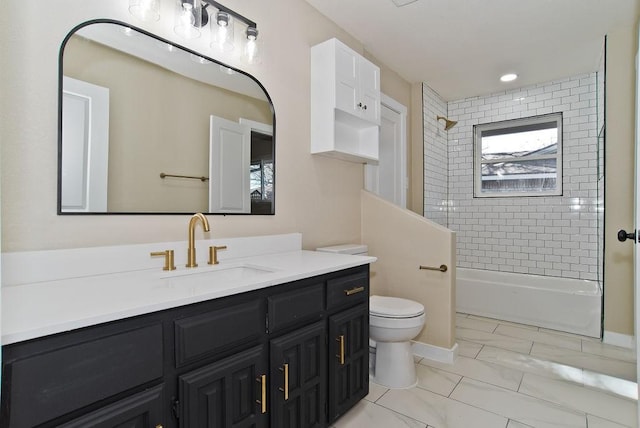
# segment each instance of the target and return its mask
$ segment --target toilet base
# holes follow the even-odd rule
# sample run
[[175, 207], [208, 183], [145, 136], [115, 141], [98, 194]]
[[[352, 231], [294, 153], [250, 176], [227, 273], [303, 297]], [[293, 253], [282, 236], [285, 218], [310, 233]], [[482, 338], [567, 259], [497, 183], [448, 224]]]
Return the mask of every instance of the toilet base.
[[378, 342], [376, 348], [375, 367], [373, 379], [374, 382], [388, 388], [397, 389], [411, 388], [417, 384], [417, 379], [413, 354], [411, 350], [411, 344], [409, 341], [405, 342]]

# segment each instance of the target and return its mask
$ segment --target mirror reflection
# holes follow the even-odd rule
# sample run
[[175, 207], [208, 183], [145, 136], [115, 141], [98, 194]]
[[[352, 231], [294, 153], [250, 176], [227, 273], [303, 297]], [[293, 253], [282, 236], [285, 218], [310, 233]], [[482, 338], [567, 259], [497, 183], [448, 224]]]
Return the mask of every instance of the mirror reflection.
[[116, 22], [96, 22], [81, 27], [68, 37], [62, 48], [61, 61], [59, 192], [59, 213], [184, 213], [201, 212], [231, 214], [274, 214], [274, 163], [275, 157], [274, 114], [270, 99], [260, 84], [249, 75]]

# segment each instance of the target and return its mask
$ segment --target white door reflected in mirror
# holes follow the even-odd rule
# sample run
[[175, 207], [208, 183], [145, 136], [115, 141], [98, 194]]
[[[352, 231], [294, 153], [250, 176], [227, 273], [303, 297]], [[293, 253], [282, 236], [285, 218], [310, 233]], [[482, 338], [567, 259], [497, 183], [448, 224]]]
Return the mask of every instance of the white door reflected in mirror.
[[109, 135], [109, 89], [65, 76], [63, 80], [63, 116], [62, 136], [63, 146], [61, 162], [61, 209], [66, 212], [107, 212], [107, 190]]

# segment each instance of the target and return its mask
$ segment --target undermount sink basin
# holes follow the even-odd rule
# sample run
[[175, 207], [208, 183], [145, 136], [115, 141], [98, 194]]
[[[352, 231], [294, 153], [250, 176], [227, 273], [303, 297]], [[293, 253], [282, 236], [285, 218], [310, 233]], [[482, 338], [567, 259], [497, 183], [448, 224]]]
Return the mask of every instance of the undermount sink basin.
[[200, 267], [165, 273], [162, 277], [168, 280], [171, 285], [182, 286], [232, 286], [239, 281], [243, 281], [263, 275], [274, 272], [274, 270], [267, 267], [248, 264], [235, 264], [231, 265], [226, 265]]

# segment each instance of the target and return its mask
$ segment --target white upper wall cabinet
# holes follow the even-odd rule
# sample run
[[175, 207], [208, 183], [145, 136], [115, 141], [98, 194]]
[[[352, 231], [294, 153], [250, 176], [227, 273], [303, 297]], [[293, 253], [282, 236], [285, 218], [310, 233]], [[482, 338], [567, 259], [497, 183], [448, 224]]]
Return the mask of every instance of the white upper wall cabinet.
[[380, 69], [335, 38], [311, 47], [311, 153], [321, 154], [356, 162], [378, 164], [378, 150], [380, 115]]

